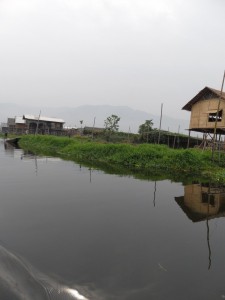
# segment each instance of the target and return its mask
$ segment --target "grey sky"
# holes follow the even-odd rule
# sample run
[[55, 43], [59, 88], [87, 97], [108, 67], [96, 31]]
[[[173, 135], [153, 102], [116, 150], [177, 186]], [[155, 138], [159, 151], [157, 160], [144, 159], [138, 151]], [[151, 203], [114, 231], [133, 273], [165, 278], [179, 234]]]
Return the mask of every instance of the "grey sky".
[[220, 90], [224, 68], [225, 38], [224, 40], [225, 22], [224, 14], [225, 8], [225, 2], [221, 0], [38, 0], [0, 0], [0, 102], [11, 102], [21, 104], [32, 104], [43, 106], [71, 106], [76, 107], [83, 104], [102, 104], [125, 105], [155, 114], [160, 114], [160, 104], [164, 102], [164, 113], [171, 116], [188, 118], [189, 114], [181, 111], [181, 107], [206, 85]]

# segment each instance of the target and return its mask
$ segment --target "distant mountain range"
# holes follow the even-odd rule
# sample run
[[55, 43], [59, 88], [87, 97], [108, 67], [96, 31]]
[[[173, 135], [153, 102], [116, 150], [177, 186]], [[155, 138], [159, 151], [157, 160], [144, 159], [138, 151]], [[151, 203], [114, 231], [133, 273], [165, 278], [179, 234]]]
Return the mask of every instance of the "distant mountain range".
[[[139, 126], [145, 122], [145, 120], [153, 120], [153, 128], [159, 128], [160, 120], [160, 116], [155, 115], [139, 110], [135, 110], [129, 107], [125, 106], [97, 105], [85, 105], [77, 107], [48, 107], [42, 108], [41, 113], [42, 116], [61, 118], [65, 120], [65, 126], [72, 127], [81, 127], [81, 119], [83, 122], [82, 126], [92, 127], [95, 120], [95, 127], [104, 127], [104, 121], [110, 115], [114, 114], [120, 117], [119, 127], [120, 131], [137, 133]], [[0, 122], [7, 122], [7, 118], [10, 117], [21, 116], [25, 114], [32, 114], [38, 116], [40, 112], [40, 108], [34, 106], [22, 105], [4, 103], [0, 103]], [[162, 129], [174, 132], [187, 133], [187, 129], [189, 125], [189, 120], [183, 119], [178, 119], [162, 115]]]

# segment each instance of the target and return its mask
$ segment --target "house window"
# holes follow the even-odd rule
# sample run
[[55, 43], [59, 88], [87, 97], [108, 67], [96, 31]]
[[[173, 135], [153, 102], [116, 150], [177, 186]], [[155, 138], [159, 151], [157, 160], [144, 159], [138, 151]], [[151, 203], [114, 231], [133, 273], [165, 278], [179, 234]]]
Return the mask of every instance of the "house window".
[[212, 206], [215, 206], [215, 196], [211, 194], [205, 193], [207, 192], [202, 192], [202, 203], [208, 203]]
[[218, 113], [218, 117], [217, 114], [217, 110], [212, 110], [214, 111], [209, 111], [208, 114], [208, 122], [215, 122], [217, 118], [217, 122], [221, 122], [222, 118], [222, 111], [221, 109]]

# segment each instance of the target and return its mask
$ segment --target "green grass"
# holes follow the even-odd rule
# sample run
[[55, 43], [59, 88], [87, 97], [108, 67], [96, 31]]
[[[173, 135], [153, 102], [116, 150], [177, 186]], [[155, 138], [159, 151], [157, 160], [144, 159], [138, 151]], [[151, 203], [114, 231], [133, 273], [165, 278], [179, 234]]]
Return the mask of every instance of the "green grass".
[[48, 136], [36, 135], [25, 135], [21, 137], [20, 145], [23, 149], [32, 151], [37, 154], [58, 156], [62, 158], [79, 162], [89, 162], [98, 164], [101, 163], [137, 170], [147, 170], [153, 172], [162, 172], [166, 174], [187, 175], [205, 176], [216, 181], [224, 181], [225, 173], [225, 156], [222, 152], [219, 159], [218, 153], [214, 155], [214, 162], [212, 162], [210, 151], [202, 151], [198, 149], [172, 149], [164, 145], [144, 144], [137, 145], [125, 144], [120, 144], [93, 142], [83, 137], [75, 138]]

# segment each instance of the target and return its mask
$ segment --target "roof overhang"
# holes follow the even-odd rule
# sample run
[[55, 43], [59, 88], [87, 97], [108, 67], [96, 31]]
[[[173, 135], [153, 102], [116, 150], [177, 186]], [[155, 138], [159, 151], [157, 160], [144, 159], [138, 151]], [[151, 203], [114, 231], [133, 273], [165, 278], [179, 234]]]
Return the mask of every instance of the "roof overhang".
[[221, 91], [216, 90], [209, 87], [205, 87], [205, 88], [201, 90], [198, 94], [187, 103], [182, 109], [183, 110], [191, 111], [193, 105], [204, 98], [206, 96], [210, 93], [214, 95], [212, 96], [215, 96], [215, 98], [220, 98], [224, 100], [225, 100], [225, 93], [223, 92], [221, 97]]

